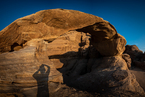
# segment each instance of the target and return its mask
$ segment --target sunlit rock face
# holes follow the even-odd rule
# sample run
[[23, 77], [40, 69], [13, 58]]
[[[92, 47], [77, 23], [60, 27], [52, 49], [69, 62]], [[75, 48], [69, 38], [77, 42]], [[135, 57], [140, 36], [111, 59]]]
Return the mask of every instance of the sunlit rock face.
[[61, 97], [68, 96], [75, 97], [102, 96], [106, 96], [110, 95], [115, 96], [130, 96], [128, 95], [142, 96], [144, 95], [144, 91], [136, 80], [136, 77], [131, 73], [129, 69], [131, 66], [131, 60], [129, 54], [123, 54], [125, 48], [126, 42], [125, 38], [118, 33], [117, 32], [113, 25], [99, 17], [81, 12], [72, 10], [56, 9], [50, 10], [43, 10], [31, 15], [20, 18], [15, 21], [0, 32], [0, 86], [0, 96], [37, 97], [58, 97], [58, 95]]
[[5, 52], [13, 50], [11, 48], [11, 47], [14, 43], [18, 43], [16, 44], [21, 45], [30, 40], [34, 38], [42, 38], [46, 40], [51, 41], [56, 38], [71, 30], [73, 30], [85, 27], [86, 26], [92, 25], [97, 22], [101, 22], [104, 21], [103, 19], [96, 16], [92, 15], [77, 11], [71, 10], [67, 10], [54, 9], [50, 10], [43, 10], [36, 13], [16, 20], [0, 32], [0, 52]]

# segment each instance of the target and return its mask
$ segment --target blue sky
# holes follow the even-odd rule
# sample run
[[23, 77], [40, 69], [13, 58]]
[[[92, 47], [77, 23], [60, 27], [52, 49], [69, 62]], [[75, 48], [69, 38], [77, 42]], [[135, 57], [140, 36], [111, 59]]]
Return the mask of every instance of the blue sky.
[[76, 10], [95, 15], [101, 17], [105, 20], [109, 21], [112, 25], [114, 25], [118, 32], [119, 33], [125, 37], [127, 41], [127, 44], [134, 45], [134, 44], [138, 46], [141, 50], [145, 51], [145, 0], [0, 0], [0, 30], [1, 30], [7, 26], [15, 20], [21, 17], [23, 17], [31, 14], [41, 10], [51, 9], [60, 8], [67, 9], [71, 9]]

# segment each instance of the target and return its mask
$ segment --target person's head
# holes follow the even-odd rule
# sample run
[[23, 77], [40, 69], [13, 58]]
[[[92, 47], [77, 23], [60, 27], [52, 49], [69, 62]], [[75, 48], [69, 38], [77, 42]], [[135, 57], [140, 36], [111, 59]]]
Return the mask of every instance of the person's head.
[[40, 67], [40, 71], [41, 73], [45, 73], [46, 70], [43, 63]]

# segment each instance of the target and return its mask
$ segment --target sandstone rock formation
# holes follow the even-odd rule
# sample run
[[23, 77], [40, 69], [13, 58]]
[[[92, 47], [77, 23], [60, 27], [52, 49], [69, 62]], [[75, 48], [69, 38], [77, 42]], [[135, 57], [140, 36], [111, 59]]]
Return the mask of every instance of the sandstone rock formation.
[[[33, 87], [37, 85], [36, 82], [39, 83], [44, 80], [56, 82], [60, 82], [61, 83], [63, 81], [62, 74], [56, 70], [55, 66], [53, 64], [48, 58], [47, 54], [45, 53], [47, 49], [46, 50], [47, 43], [41, 39], [35, 39], [30, 41], [26, 44], [27, 46], [20, 50], [9, 53], [4, 53], [0, 55], [0, 76], [1, 81], [0, 82], [0, 91], [3, 92], [21, 92], [25, 91], [26, 86], [30, 91], [32, 85]], [[42, 76], [44, 75], [40, 73], [42, 72], [45, 72], [45, 70], [40, 70], [45, 68], [50, 73], [46, 73], [46, 76]], [[39, 79], [39, 75], [41, 79], [37, 80], [34, 78], [35, 74]]]
[[88, 33], [92, 34], [91, 35], [91, 44], [104, 56], [109, 56], [120, 55], [124, 52], [125, 48], [126, 42], [125, 38], [119, 34], [117, 32], [113, 26], [110, 23], [106, 22], [108, 23], [104, 22], [99, 22], [101, 23], [96, 23], [96, 24], [85, 27], [81, 29], [77, 29], [77, 31]]
[[136, 45], [126, 45], [125, 49], [126, 48], [127, 49], [123, 52], [129, 54], [133, 61], [134, 60], [139, 60], [140, 56], [141, 58], [143, 54], [144, 53], [140, 50], [139, 49]]
[[126, 45], [126, 49], [124, 53], [125, 53], [129, 54], [131, 59], [132, 59], [132, 65], [133, 65], [142, 69], [145, 69], [145, 54], [140, 50], [139, 49], [136, 45]]
[[[115, 96], [116, 95], [120, 96], [120, 93], [124, 93], [125, 94], [121, 94], [125, 96], [134, 95], [143, 94], [144, 92], [144, 91], [140, 86], [136, 80], [135, 76], [129, 71], [127, 64], [124, 59], [120, 56], [116, 56], [112, 57], [108, 57], [98, 58], [91, 59], [93, 58], [87, 59], [83, 58], [80, 59], [72, 58], [70, 61], [69, 57], [67, 63], [63, 62], [67, 65], [66, 66], [59, 70], [64, 73], [64, 81], [67, 85], [72, 86], [85, 91], [90, 91], [90, 92], [94, 91], [99, 91], [99, 93], [104, 93], [110, 94], [110, 93]], [[88, 66], [90, 66], [91, 64], [91, 70], [89, 71], [87, 71]], [[75, 66], [71, 64], [74, 63], [78, 66], [77, 67], [73, 67]], [[129, 92], [123, 92], [125, 91], [131, 91]], [[135, 92], [136, 90], [136, 94]], [[94, 62], [91, 62], [92, 61]]]
[[101, 22], [105, 21], [103, 19], [96, 16], [87, 14], [82, 12], [70, 10], [53, 9], [51, 10], [43, 10], [31, 15], [21, 18], [16, 20], [0, 32], [0, 52], [4, 52], [11, 51], [11, 47], [14, 43], [18, 43], [16, 44], [21, 45], [30, 40], [34, 38], [42, 38], [46, 40], [51, 41], [61, 35], [71, 30], [82, 28], [86, 26], [91, 25], [97, 22]]
[[[43, 97], [55, 97], [59, 95], [61, 97], [69, 96], [73, 97], [102, 96], [134, 96], [138, 97], [140, 96], [144, 96], [144, 91], [136, 80], [136, 78], [133, 73], [132, 74], [128, 68], [132, 67], [131, 66], [131, 61], [129, 55], [123, 53], [125, 49], [126, 41], [124, 37], [117, 33], [117, 32], [113, 25], [99, 17], [81, 12], [72, 10], [56, 9], [46, 10], [40, 11], [36, 13], [16, 20], [0, 32], [0, 52], [3, 54], [0, 54], [0, 96], [20, 96], [33, 97]], [[73, 87], [72, 89], [69, 87]]]
[[138, 82], [145, 91], [145, 80], [144, 82], [145, 74], [145, 70], [144, 72], [145, 68], [145, 56], [144, 58], [145, 54], [140, 50], [139, 49], [136, 45], [126, 45], [126, 49], [123, 55], [123, 58], [127, 61], [125, 62], [129, 63], [131, 68], [130, 68], [132, 73], [134, 73]]
[[122, 58], [125, 60], [129, 69], [131, 68], [131, 60], [130, 55], [125, 53], [126, 54], [122, 54]]

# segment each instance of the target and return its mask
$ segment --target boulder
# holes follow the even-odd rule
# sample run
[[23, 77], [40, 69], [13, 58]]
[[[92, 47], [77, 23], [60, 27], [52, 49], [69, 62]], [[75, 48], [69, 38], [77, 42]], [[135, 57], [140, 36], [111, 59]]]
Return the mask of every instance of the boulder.
[[[75, 51], [73, 52], [78, 52], [80, 47], [84, 47], [82, 48], [84, 49], [89, 47], [89, 40], [90, 36], [88, 36], [84, 33], [80, 33], [76, 31], [70, 31], [65, 34], [60, 36], [56, 39], [50, 43], [48, 45], [48, 49], [47, 47], [48, 52], [48, 56], [55, 55], [61, 55], [68, 52]], [[81, 44], [86, 43], [83, 45]]]
[[124, 52], [126, 43], [126, 39], [124, 37], [117, 33], [116, 29], [108, 22], [98, 22], [100, 23], [96, 23], [92, 25], [90, 25], [86, 27], [79, 29], [76, 30], [80, 32], [89, 33], [91, 35], [91, 39], [90, 43], [99, 51], [102, 56], [109, 56], [120, 55]]
[[[50, 43], [48, 44], [47, 51], [48, 56], [50, 60], [51, 61], [53, 62], [56, 68], [61, 68], [64, 64], [59, 60], [66, 60], [67, 57], [75, 56], [79, 56], [79, 54], [82, 55], [84, 50], [88, 48], [90, 43], [89, 40], [90, 36], [87, 36], [86, 33], [80, 33], [76, 31], [70, 31], [65, 34], [59, 37]], [[68, 53], [69, 54], [67, 54], [64, 53]], [[62, 54], [66, 54], [65, 55], [64, 55]]]
[[125, 48], [127, 49], [123, 52], [129, 54], [133, 62], [133, 60], [140, 60], [142, 57], [143, 56], [143, 52], [140, 50], [139, 49], [136, 45], [126, 45]]
[[140, 50], [139, 49], [136, 45], [126, 45], [126, 49], [124, 53], [126, 53], [130, 55], [132, 61], [132, 65], [133, 65], [142, 69], [145, 69], [145, 64], [144, 59], [145, 61], [144, 53]]
[[105, 56], [109, 56], [122, 55], [122, 54], [125, 50], [126, 41], [124, 37], [119, 34], [117, 34], [116, 38], [111, 39], [109, 40], [105, 40], [101, 42], [96, 43], [98, 42], [95, 43], [95, 41], [93, 44], [95, 48], [99, 51], [101, 55]]
[[[117, 33], [117, 32], [113, 25], [99, 17], [88, 14], [82, 12], [70, 10], [54, 9], [52, 10], [46, 10], [40, 11], [36, 13], [16, 20], [11, 24], [0, 32], [1, 33], [0, 36], [1, 37], [0, 44], [1, 44], [0, 48], [0, 52], [5, 52], [10, 51], [13, 49], [11, 48], [14, 44], [18, 44], [22, 46], [23, 48], [23, 44], [28, 41], [35, 38], [40, 38], [44, 39], [48, 41], [51, 41], [67, 32], [71, 30], [75, 30], [75, 29], [80, 32], [89, 33], [91, 34], [91, 42], [101, 54], [105, 56], [120, 55], [124, 50], [124, 44], [126, 44], [126, 42], [125, 38], [118, 34]], [[113, 47], [113, 49], [112, 49], [105, 50], [103, 48], [110, 48], [108, 47]], [[102, 43], [105, 44], [106, 47], [102, 46]], [[14, 32], [13, 35], [9, 32]], [[101, 51], [102, 49], [104, 50], [102, 51]], [[9, 37], [11, 38], [6, 38]]]
[[[11, 51], [11, 46], [15, 43], [20, 44], [18, 45], [23, 45], [25, 42], [35, 38], [42, 38], [46, 40], [50, 41], [67, 32], [71, 30], [73, 30], [85, 27], [86, 26], [91, 25], [97, 22], [102, 22], [106, 21], [101, 18], [90, 14], [89, 14], [73, 10], [72, 10], [53, 9], [49, 10], [43, 10], [35, 13], [28, 16], [23, 17], [16, 20], [8, 26], [1, 31], [0, 32], [0, 52], [6, 52]], [[12, 32], [14, 33], [11, 33]]]
[[117, 32], [113, 25], [99, 17], [81, 12], [72, 10], [56, 9], [50, 10], [43, 10], [35, 13], [28, 16], [23, 17], [16, 20], [0, 32], [0, 86], [0, 96], [31, 97], [58, 97], [58, 94], [60, 97], [69, 96], [75, 97], [100, 96], [130, 96], [128, 95], [140, 96], [144, 95], [144, 90], [140, 86], [136, 80], [135, 76], [129, 71], [130, 63], [129, 55], [125, 54], [122, 55], [125, 49], [126, 41], [124, 37], [117, 33]]
[[125, 53], [121, 55], [123, 56], [122, 57], [126, 62], [129, 69], [131, 68], [131, 59], [129, 54]]
[[92, 25], [87, 26], [80, 29], [77, 29], [77, 31], [82, 32], [89, 33], [93, 36], [91, 36], [91, 41], [96, 43], [97, 42], [101, 42], [101, 41], [110, 39], [114, 37], [117, 33], [116, 29], [108, 22], [106, 21], [102, 22], [98, 22]]
[[[103, 94], [106, 93], [108, 93], [112, 95], [117, 96], [122, 95], [119, 93], [124, 93], [123, 95], [129, 96], [131, 94], [129, 93], [134, 93], [134, 95], [136, 95], [140, 94], [140, 95], [144, 94], [144, 91], [140, 86], [136, 80], [136, 77], [130, 72], [124, 59], [120, 56], [116, 56], [112, 57], [105, 57], [97, 59], [94, 60], [97, 60], [93, 63], [92, 67], [91, 72], [88, 72], [82, 73], [85, 68], [87, 68], [87, 59], [82, 59], [76, 60], [76, 62], [72, 66], [71, 68], [73, 69], [68, 69], [69, 68], [67, 67], [63, 67], [67, 69], [63, 74], [64, 78], [64, 82], [66, 82], [66, 84], [72, 87], [83, 90], [92, 92], [93, 90], [94, 92], [96, 91]], [[72, 64], [70, 63], [69, 62], [67, 66], [70, 66]], [[74, 60], [73, 58], [72, 60]]]
[[145, 62], [143, 61], [138, 61], [134, 60], [133, 62], [134, 66], [142, 69], [145, 70]]
[[126, 53], [128, 51], [132, 51], [141, 52], [143, 51], [139, 50], [139, 48], [135, 45], [126, 45], [126, 51], [125, 49]]
[[[35, 39], [26, 43], [24, 48], [18, 51], [11, 52], [7, 53], [2, 53], [0, 56], [0, 80], [0, 91], [1, 93], [5, 92], [6, 93], [15, 93], [15, 92], [23, 94], [28, 87], [28, 90], [31, 86], [32, 90], [34, 88], [39, 90], [39, 87], [43, 87], [44, 89], [40, 90], [43, 92], [45, 92], [45, 88], [47, 88], [47, 83], [51, 81], [52, 82], [62, 83], [63, 81], [62, 74], [56, 70], [55, 66], [54, 65], [48, 58], [46, 51], [47, 50], [46, 48], [48, 43], [44, 41], [41, 39]], [[37, 90], [32, 93], [37, 94]], [[35, 86], [38, 85], [38, 87]], [[44, 84], [41, 84], [42, 83]], [[44, 85], [46, 86], [43, 86]]]

